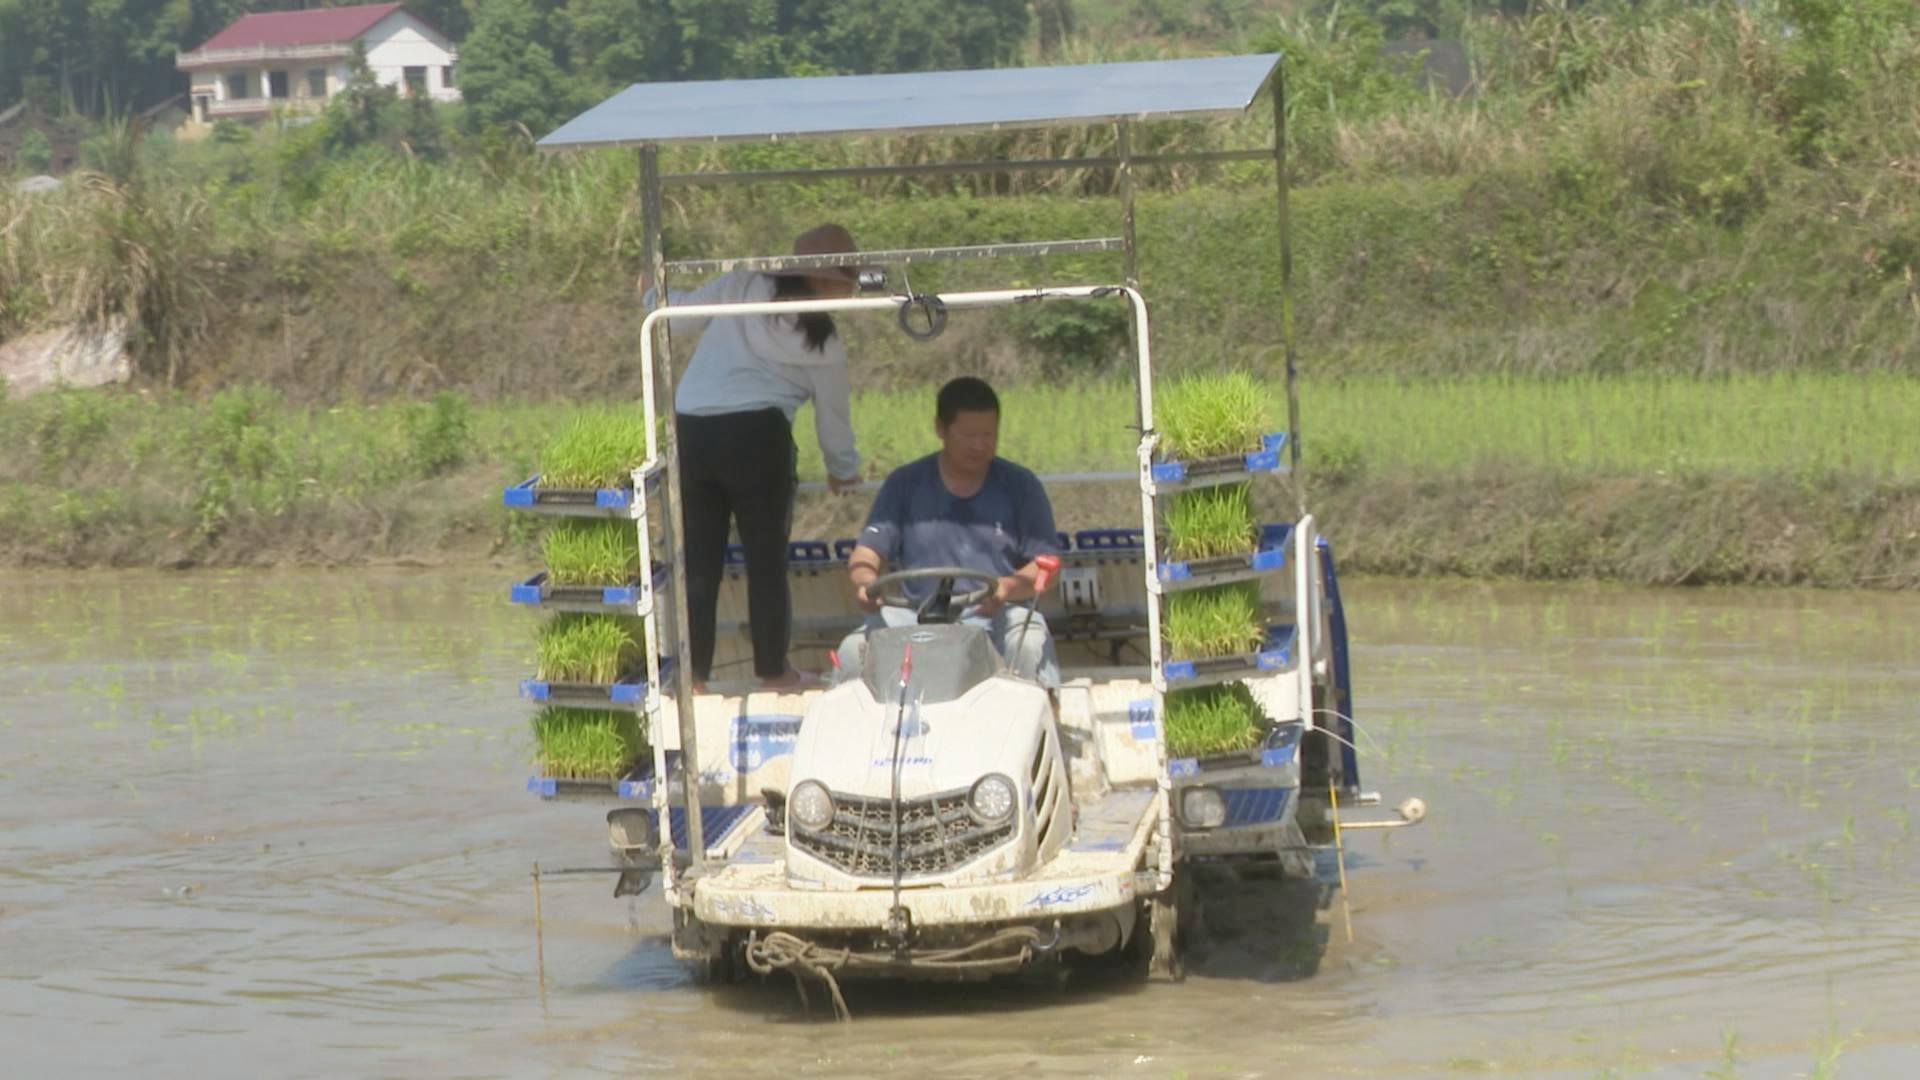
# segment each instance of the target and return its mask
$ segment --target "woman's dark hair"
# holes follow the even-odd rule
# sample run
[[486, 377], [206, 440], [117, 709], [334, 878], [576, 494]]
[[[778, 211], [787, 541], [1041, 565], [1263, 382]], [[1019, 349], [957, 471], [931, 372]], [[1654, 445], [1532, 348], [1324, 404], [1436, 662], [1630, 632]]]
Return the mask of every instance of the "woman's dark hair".
[[[823, 352], [826, 341], [834, 336], [837, 330], [831, 315], [824, 312], [811, 312], [782, 317], [794, 319], [804, 336], [806, 347], [817, 352]], [[775, 299], [806, 299], [815, 295], [806, 277], [799, 275], [773, 275]]]

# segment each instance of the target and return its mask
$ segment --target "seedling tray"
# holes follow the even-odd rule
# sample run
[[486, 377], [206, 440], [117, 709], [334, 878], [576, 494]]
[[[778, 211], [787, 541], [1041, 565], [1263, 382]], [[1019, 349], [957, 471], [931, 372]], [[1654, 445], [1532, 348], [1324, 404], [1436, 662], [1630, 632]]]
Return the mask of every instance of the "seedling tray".
[[510, 602], [555, 611], [644, 616], [651, 610], [653, 599], [665, 587], [668, 575], [666, 567], [656, 564], [652, 589], [647, 589], [636, 583], [613, 586], [586, 585], [560, 586], [547, 584], [547, 573], [543, 571], [510, 588]]
[[[535, 775], [527, 778], [526, 791], [548, 801], [571, 802], [613, 802], [627, 799], [623, 789], [633, 780], [626, 778], [564, 778]], [[630, 767], [626, 776], [636, 775], [636, 770]]]
[[[637, 499], [631, 482], [610, 487], [584, 488], [542, 486], [537, 474], [520, 483], [506, 488], [503, 494], [503, 505], [510, 508], [551, 515], [606, 518], [638, 518], [644, 514], [644, 500]], [[650, 490], [657, 486], [659, 471], [657, 466], [647, 474], [647, 485]]]
[[1282, 431], [1263, 435], [1261, 449], [1253, 452], [1190, 460], [1164, 460], [1148, 467], [1151, 493], [1156, 495], [1197, 488], [1247, 481], [1254, 475], [1284, 471], [1281, 453], [1288, 440], [1288, 435]]
[[1162, 593], [1215, 586], [1253, 579], [1285, 568], [1287, 544], [1291, 535], [1291, 525], [1267, 525], [1262, 527], [1257, 548], [1250, 552], [1185, 561], [1160, 562], [1156, 568], [1156, 577]]
[[[648, 684], [643, 680], [597, 683], [550, 681], [529, 679], [520, 681], [519, 693], [522, 698], [542, 703], [573, 708], [598, 709], [613, 711], [643, 711], [646, 706]], [[661, 677], [664, 682], [672, 670], [671, 660], [664, 657], [661, 661]]]
[[1170, 777], [1176, 780], [1205, 778], [1216, 781], [1221, 778], [1221, 774], [1240, 773], [1256, 778], [1265, 774], [1249, 770], [1285, 769], [1294, 762], [1303, 728], [1297, 721], [1270, 726], [1260, 745], [1245, 749], [1202, 755], [1170, 758], [1168, 766]]
[[1234, 681], [1271, 672], [1287, 670], [1292, 666], [1296, 635], [1295, 626], [1270, 626], [1266, 645], [1260, 651], [1226, 656], [1167, 661], [1162, 667], [1162, 689], [1184, 689]]

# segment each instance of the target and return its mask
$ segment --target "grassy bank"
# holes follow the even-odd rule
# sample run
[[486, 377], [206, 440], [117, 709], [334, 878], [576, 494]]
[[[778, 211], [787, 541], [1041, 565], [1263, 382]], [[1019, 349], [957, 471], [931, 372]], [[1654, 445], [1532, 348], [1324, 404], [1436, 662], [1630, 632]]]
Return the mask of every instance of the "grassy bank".
[[[1671, 378], [1440, 381], [1373, 377], [1304, 385], [1303, 434], [1311, 505], [1353, 570], [1687, 583], [1753, 582], [1906, 587], [1920, 584], [1920, 379], [1889, 376], [1756, 375], [1710, 380]], [[427, 402], [311, 407], [261, 389], [226, 391], [207, 401], [183, 394], [65, 393], [0, 405], [0, 440], [20, 449], [0, 464], [0, 560], [27, 565], [193, 566], [493, 559], [530, 567], [541, 559], [532, 520], [500, 508], [499, 489], [534, 472], [537, 452], [573, 414], [561, 405], [477, 405], [451, 393]], [[1006, 391], [1003, 454], [1045, 471], [1132, 467], [1131, 394], [1126, 386], [1106, 383]], [[872, 475], [933, 449], [931, 402], [919, 392], [860, 394], [853, 420]], [[1073, 487], [1054, 492], [1065, 528], [1130, 522], [1138, 511], [1128, 490]], [[806, 498], [797, 512], [797, 536], [851, 535], [867, 500]], [[805, 414], [798, 430], [804, 479], [821, 475]], [[1260, 515], [1281, 518], [1292, 508], [1269, 488]]]
[[[1920, 357], [1920, 132], [1910, 101], [1920, 69], [1920, 11], [1899, 3], [1532, 4], [1527, 18], [1468, 18], [1458, 30], [1478, 82], [1472, 95], [1430, 94], [1379, 60], [1377, 30], [1330, 15], [1307, 20], [1258, 15], [1207, 50], [1284, 48], [1290, 64], [1296, 326], [1309, 374], [1708, 374], [1758, 370], [1909, 371]], [[79, 178], [55, 196], [0, 195], [0, 336], [77, 319], [132, 317], [140, 369], [149, 382], [198, 391], [262, 381], [309, 402], [459, 391], [478, 401], [635, 393], [633, 283], [641, 256], [633, 155], [609, 152], [543, 156], [502, 141], [420, 155], [385, 143], [351, 144], [338, 125], [314, 124], [203, 147], [127, 144], [110, 174]], [[1109, 170], [673, 191], [666, 224], [675, 251], [694, 257], [782, 251], [798, 225], [839, 218], [870, 248], [1114, 235], [1120, 219]], [[1275, 367], [1276, 204], [1267, 167], [1239, 164], [1140, 170], [1140, 266], [1163, 363]], [[913, 346], [881, 320], [847, 320], [870, 384], [906, 384], [961, 367], [1000, 377], [1097, 377], [1122, 361], [1120, 309], [1113, 305], [960, 317], [939, 341]], [[669, 171], [1111, 151], [1115, 133], [1106, 127], [938, 140], [878, 140], [673, 151]], [[1117, 257], [1091, 256], [1052, 262], [915, 267], [914, 287], [1119, 278]], [[1250, 145], [1272, 137], [1260, 105], [1243, 122], [1163, 124], [1138, 134], [1142, 151]]]

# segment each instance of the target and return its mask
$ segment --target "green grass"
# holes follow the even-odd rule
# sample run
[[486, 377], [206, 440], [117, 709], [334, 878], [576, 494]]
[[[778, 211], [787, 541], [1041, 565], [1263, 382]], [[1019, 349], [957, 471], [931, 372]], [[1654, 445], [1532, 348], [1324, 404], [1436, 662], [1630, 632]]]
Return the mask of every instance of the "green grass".
[[[1303, 467], [1308, 471], [1369, 469], [1432, 471], [1484, 465], [1517, 466], [1560, 473], [1769, 473], [1907, 480], [1920, 477], [1920, 379], [1893, 373], [1752, 372], [1705, 378], [1665, 374], [1559, 377], [1491, 376], [1412, 378], [1379, 375], [1301, 380]], [[1128, 429], [1134, 410], [1132, 386], [1116, 380], [1062, 385], [1033, 384], [1002, 386], [1001, 456], [1041, 471], [1133, 468], [1136, 435]], [[938, 448], [931, 430], [931, 391], [856, 393], [853, 425], [873, 469], [883, 470]], [[803, 477], [823, 475], [805, 412], [796, 427]]]
[[542, 707], [532, 719], [536, 765], [543, 775], [560, 778], [585, 779], [618, 777], [648, 749], [642, 718], [635, 713], [551, 707]]
[[1270, 430], [1272, 403], [1267, 391], [1246, 371], [1235, 371], [1217, 375], [1185, 377], [1168, 382], [1156, 392], [1154, 422], [1161, 435], [1160, 453], [1168, 459], [1197, 459], [1259, 450], [1261, 435]]
[[539, 457], [542, 486], [579, 488], [586, 487], [617, 486], [646, 458], [646, 425], [638, 404], [631, 408], [613, 410], [594, 408], [581, 410], [566, 427], [541, 450]]
[[1177, 493], [1164, 503], [1164, 519], [1167, 538], [1167, 556], [1174, 560], [1189, 560], [1252, 551], [1257, 535], [1255, 517], [1249, 500], [1249, 485], [1231, 484]]
[[554, 523], [542, 536], [542, 550], [551, 585], [622, 585], [634, 581], [639, 573], [639, 552], [635, 525], [628, 521], [563, 520]]
[[1168, 693], [1165, 698], [1165, 727], [1169, 754], [1180, 756], [1201, 755], [1248, 748], [1256, 744], [1266, 726], [1267, 718], [1245, 685], [1236, 683]]
[[612, 683], [631, 673], [642, 659], [642, 620], [633, 617], [572, 613], [562, 613], [555, 616], [541, 627], [537, 643], [537, 677], [542, 680], [567, 682]]
[[1258, 583], [1242, 583], [1170, 594], [1165, 600], [1162, 623], [1163, 636], [1169, 655], [1175, 659], [1193, 659], [1245, 653], [1257, 648], [1264, 636]]
[[[1698, 378], [1648, 374], [1609, 377], [1420, 379], [1375, 376], [1304, 380], [1302, 445], [1311, 507], [1338, 539], [1346, 565], [1392, 573], [1880, 585], [1914, 580], [1911, 504], [1920, 478], [1920, 380], [1907, 374], [1806, 372]], [[0, 444], [17, 449], [0, 460], [0, 558], [20, 565], [223, 566], [276, 561], [352, 564], [370, 559], [479, 559], [491, 551], [529, 562], [539, 557], [540, 518], [502, 508], [498, 490], [533, 473], [541, 450], [575, 415], [565, 404], [473, 402], [464, 414], [464, 463], [448, 469], [418, 451], [420, 410], [403, 403], [305, 406], [270, 388], [240, 386], [203, 400], [168, 392], [67, 391], [0, 401]], [[1003, 385], [1002, 455], [1040, 471], [1136, 468], [1132, 389], [1121, 381]], [[933, 450], [931, 391], [856, 393], [853, 420], [872, 476]], [[1124, 490], [1079, 487], [1051, 491], [1064, 528], [1133, 523]], [[859, 517], [867, 501], [801, 497], [800, 518]], [[806, 417], [797, 427], [803, 477], [822, 475]], [[805, 527], [838, 536], [840, 524]]]

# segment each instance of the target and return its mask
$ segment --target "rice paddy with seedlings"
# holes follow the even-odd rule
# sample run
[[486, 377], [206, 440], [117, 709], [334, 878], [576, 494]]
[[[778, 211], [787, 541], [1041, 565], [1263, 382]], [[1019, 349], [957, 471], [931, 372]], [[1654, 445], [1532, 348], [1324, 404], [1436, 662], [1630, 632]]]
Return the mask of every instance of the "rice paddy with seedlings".
[[563, 519], [551, 523], [541, 538], [541, 548], [550, 584], [561, 586], [578, 585], [624, 585], [634, 582], [641, 573], [637, 531], [633, 522], [622, 520]]
[[[833, 1038], [836, 1074], [963, 1076], [984, 1057], [1018, 1057], [1036, 1078], [1117, 1074], [1249, 1075], [1272, 1070], [1275, 1017], [1337, 1017], [1291, 1029], [1289, 1067], [1332, 1074], [1558, 1076], [1707, 1075], [1893, 1077], [1920, 1071], [1920, 1038], [1909, 1003], [1919, 997], [1920, 835], [1910, 809], [1920, 789], [1920, 595], [1857, 592], [1410, 582], [1360, 578], [1342, 582], [1352, 628], [1363, 785], [1392, 801], [1416, 793], [1432, 807], [1419, 829], [1345, 836], [1356, 942], [1347, 944], [1337, 922], [1315, 975], [1276, 979], [1288, 941], [1253, 933], [1232, 942], [1239, 972], [1197, 967], [1185, 984], [1129, 988], [1130, 1008], [1100, 989], [847, 987], [858, 1022]], [[536, 1004], [528, 867], [606, 867], [598, 808], [544, 803], [527, 794], [529, 709], [514, 694], [532, 659], [528, 617], [465, 571], [286, 571], [237, 574], [33, 571], [0, 587], [0, 648], [15, 673], [0, 713], [0, 803], [9, 872], [0, 875], [0, 1015], [38, 1035], [9, 1046], [13, 1069], [54, 1077], [124, 1071], [125, 1045], [140, 1044], [148, 1071], [226, 1077], [272, 1072], [295, 1037], [309, 1071], [518, 1074], [661, 1069], [743, 1075], [818, 1052], [823, 1027], [800, 1022], [789, 981], [712, 997], [689, 985], [665, 944], [670, 912], [652, 894], [610, 911], [604, 874], [544, 881], [546, 1007]], [[956, 1022], [989, 1001], [994, 1023]]]

